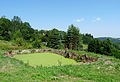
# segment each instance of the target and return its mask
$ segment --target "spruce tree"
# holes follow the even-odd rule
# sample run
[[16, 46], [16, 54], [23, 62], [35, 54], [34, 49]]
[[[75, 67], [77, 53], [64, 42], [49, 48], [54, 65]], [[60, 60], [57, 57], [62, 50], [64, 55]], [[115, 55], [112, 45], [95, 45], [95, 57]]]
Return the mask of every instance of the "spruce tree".
[[79, 29], [72, 24], [73, 25], [70, 25], [67, 31], [66, 40], [66, 44], [69, 49], [73, 50], [77, 50], [78, 48], [78, 47], [80, 40], [80, 36]]

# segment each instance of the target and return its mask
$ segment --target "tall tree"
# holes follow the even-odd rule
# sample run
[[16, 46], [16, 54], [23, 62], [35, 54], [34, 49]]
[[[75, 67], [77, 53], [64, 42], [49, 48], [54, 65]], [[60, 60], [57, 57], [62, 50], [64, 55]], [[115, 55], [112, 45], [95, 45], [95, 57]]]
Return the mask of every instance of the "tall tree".
[[113, 45], [111, 40], [109, 39], [107, 39], [103, 41], [104, 53], [104, 54], [108, 55], [112, 55], [109, 53], [112, 53]]
[[51, 32], [50, 30], [48, 35], [49, 35], [48, 47], [54, 48], [55, 49], [59, 49], [60, 47], [60, 38], [59, 31], [56, 29], [52, 29]]
[[25, 40], [29, 40], [33, 37], [35, 36], [33, 36], [34, 32], [35, 32], [33, 28], [31, 28], [30, 24], [28, 22], [24, 22], [23, 24], [22, 22], [21, 30], [21, 34], [22, 32], [23, 37]]
[[72, 25], [69, 26], [67, 31], [66, 38], [66, 44], [69, 49], [73, 50], [77, 50], [78, 48], [79, 43], [80, 39], [80, 36], [79, 29], [72, 24]]
[[93, 39], [88, 45], [88, 51], [91, 52], [103, 54], [107, 55], [111, 55], [113, 47], [113, 45], [110, 39], [109, 39], [102, 41], [97, 39]]
[[24, 42], [24, 40], [21, 32], [20, 31], [19, 29], [18, 31], [17, 31], [13, 34], [12, 39], [19, 45], [17, 46], [22, 46]]
[[12, 31], [14, 32], [18, 30], [21, 30], [22, 20], [21, 21], [20, 17], [16, 16], [14, 16], [11, 22], [12, 22], [12, 28], [13, 30]]
[[90, 34], [83, 34], [83, 38], [82, 36], [83, 42], [85, 44], [90, 44], [88, 43], [92, 41], [91, 40], [93, 39], [93, 36]]
[[5, 40], [10, 40], [11, 34], [11, 29], [12, 31], [11, 27], [11, 23], [10, 20], [2, 17], [1, 19], [0, 17], [0, 39]]

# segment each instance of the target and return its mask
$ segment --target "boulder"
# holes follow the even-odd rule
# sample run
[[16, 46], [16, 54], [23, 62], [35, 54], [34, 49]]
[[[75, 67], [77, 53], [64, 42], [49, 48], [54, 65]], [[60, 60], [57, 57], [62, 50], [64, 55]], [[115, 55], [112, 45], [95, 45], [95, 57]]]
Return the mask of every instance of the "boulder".
[[31, 50], [22, 50], [20, 53], [22, 54], [31, 53]]

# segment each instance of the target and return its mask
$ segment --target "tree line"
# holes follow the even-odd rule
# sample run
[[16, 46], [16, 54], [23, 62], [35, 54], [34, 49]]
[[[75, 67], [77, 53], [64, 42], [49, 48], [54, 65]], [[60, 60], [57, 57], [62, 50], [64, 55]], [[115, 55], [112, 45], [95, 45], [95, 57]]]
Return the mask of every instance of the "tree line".
[[12, 41], [16, 43], [19, 46], [23, 46], [27, 48], [41, 48], [42, 45], [44, 45], [51, 48], [58, 49], [63, 49], [67, 48], [73, 50], [78, 50], [83, 49], [83, 44], [89, 45], [88, 46], [88, 51], [91, 52], [103, 54], [108, 55], [112, 55], [120, 52], [119, 51], [115, 46], [115, 44], [113, 44], [113, 42], [108, 39], [103, 41], [99, 40], [100, 39], [96, 39], [90, 34], [81, 34], [79, 28], [73, 25], [73, 24], [68, 27], [67, 32], [63, 31], [61, 31], [55, 28], [51, 30], [41, 30], [33, 29], [29, 23], [27, 22], [22, 22], [21, 18], [17, 16], [14, 16], [13, 19], [10, 20], [5, 17], [1, 17], [0, 20], [0, 40]]
[[87, 34], [85, 35], [80, 33], [80, 32], [79, 28], [75, 27], [73, 24], [69, 26], [67, 32], [63, 31], [59, 31], [59, 30], [55, 28], [51, 30], [41, 30], [33, 29], [28, 22], [22, 22], [21, 18], [17, 16], [14, 16], [13, 19], [10, 20], [5, 17], [1, 17], [0, 20], [0, 40], [13, 41], [19, 45], [17, 46], [27, 46], [28, 48], [32, 48], [32, 47], [36, 48], [40, 48], [41, 47], [41, 43], [43, 42], [47, 43], [46, 46], [51, 48], [58, 49], [62, 49], [66, 47], [69, 49], [76, 50], [80, 49], [81, 47], [82, 49], [82, 45], [80, 44], [84, 43], [87, 44], [90, 40], [88, 39], [94, 38], [91, 35]]

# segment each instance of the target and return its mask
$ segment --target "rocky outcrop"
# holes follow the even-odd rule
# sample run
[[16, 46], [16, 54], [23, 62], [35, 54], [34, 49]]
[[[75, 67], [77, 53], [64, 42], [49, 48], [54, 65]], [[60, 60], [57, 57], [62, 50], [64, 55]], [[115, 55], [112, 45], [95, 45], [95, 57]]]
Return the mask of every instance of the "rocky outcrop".
[[87, 54], [78, 54], [71, 52], [68, 53], [67, 51], [61, 50], [47, 49], [34, 49], [32, 50], [20, 50], [8, 51], [4, 52], [4, 56], [7, 57], [12, 57], [17, 54], [21, 54], [34, 53], [41, 53], [48, 52], [53, 53], [64, 56], [64, 57], [68, 58], [73, 59], [79, 62], [87, 62], [91, 63], [92, 62], [97, 61], [97, 58], [88, 56]]

